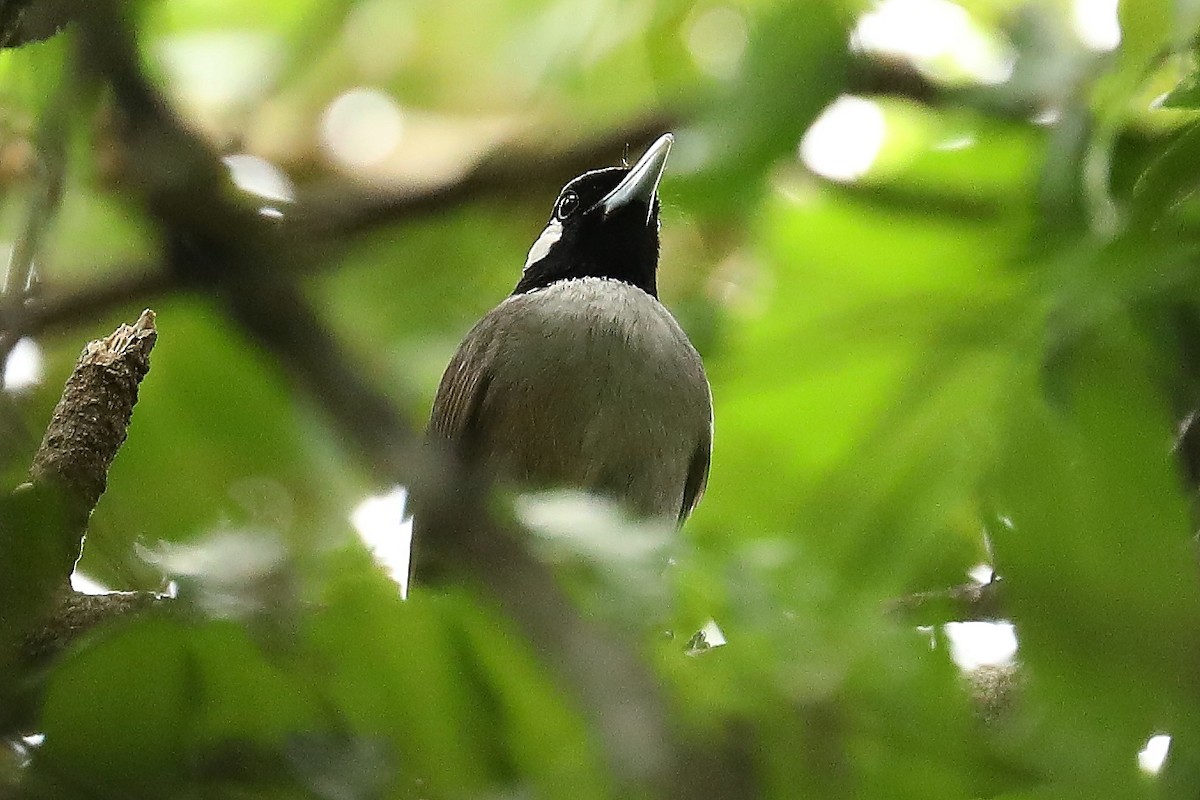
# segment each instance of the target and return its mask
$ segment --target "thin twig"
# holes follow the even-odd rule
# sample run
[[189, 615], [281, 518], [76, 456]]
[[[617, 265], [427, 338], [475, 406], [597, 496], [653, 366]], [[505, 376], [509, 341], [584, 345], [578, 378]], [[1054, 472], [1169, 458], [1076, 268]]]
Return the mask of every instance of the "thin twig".
[[135, 264], [117, 271], [115, 276], [74, 288], [68, 291], [43, 293], [37, 300], [26, 303], [24, 308], [0, 318], [0, 331], [12, 331], [21, 336], [35, 336], [57, 329], [80, 325], [123, 306], [144, 307], [177, 287], [172, 274], [160, 264]]
[[29, 299], [36, 279], [35, 262], [42, 245], [45, 234], [61, 203], [65, 173], [68, 118], [74, 95], [74, 81], [64, 73], [40, 120], [35, 140], [37, 146], [36, 177], [28, 202], [24, 223], [14, 241], [0, 291], [0, 391], [3, 387], [4, 365], [20, 337], [19, 332], [5, 323], [18, 315]]
[[935, 625], [958, 621], [995, 621], [1005, 619], [1002, 597], [1003, 580], [995, 576], [991, 581], [982, 584], [973, 582], [944, 589], [917, 593], [894, 599], [886, 607], [887, 612], [909, 624], [924, 625]]
[[74, 95], [73, 82], [69, 76], [64, 76], [42, 115], [35, 140], [37, 147], [37, 174], [34, 189], [30, 196], [24, 224], [14, 243], [3, 285], [3, 293], [7, 301], [18, 301], [29, 289], [34, 276], [34, 263], [47, 229], [61, 202], [65, 171], [68, 115]]

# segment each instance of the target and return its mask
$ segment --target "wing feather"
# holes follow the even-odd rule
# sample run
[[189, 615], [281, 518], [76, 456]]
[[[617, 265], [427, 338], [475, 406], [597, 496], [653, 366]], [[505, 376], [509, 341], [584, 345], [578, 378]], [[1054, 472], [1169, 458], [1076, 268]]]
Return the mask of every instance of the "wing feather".
[[712, 436], [712, 428], [711, 423], [706, 429], [692, 457], [685, 482], [683, 499], [678, 518], [678, 522], [681, 526], [694, 510], [700, 501], [706, 488], [711, 460]]
[[479, 413], [491, 382], [490, 348], [491, 330], [481, 323], [468, 333], [445, 370], [435, 397], [428, 432], [435, 438], [455, 443], [458, 448], [469, 450], [478, 442]]

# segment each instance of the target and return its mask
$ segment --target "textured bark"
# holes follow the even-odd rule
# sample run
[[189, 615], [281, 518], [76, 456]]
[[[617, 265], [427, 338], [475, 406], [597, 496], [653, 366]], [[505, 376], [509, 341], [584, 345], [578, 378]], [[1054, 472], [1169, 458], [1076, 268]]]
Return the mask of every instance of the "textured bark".
[[134, 325], [121, 325], [111, 336], [90, 342], [82, 352], [55, 409], [30, 471], [30, 481], [0, 499], [0, 732], [20, 729], [38, 703], [35, 683], [27, 679], [31, 668], [61, 650], [78, 636], [103, 621], [148, 607], [157, 599], [152, 595], [122, 594], [94, 597], [74, 594], [69, 587], [69, 577], [81, 547], [89, 515], [106, 487], [108, 469], [125, 439], [139, 385], [149, 369], [149, 354], [156, 339], [153, 311], [146, 310]]
[[30, 479], [35, 483], [50, 483], [68, 492], [72, 501], [90, 512], [105, 489], [109, 467], [125, 439], [139, 385], [149, 369], [149, 355], [157, 337], [154, 312], [146, 309], [132, 326], [123, 324], [109, 337], [88, 342], [66, 384], [33, 462]]
[[165, 597], [151, 592], [115, 592], [98, 595], [83, 594], [72, 591], [63, 591], [45, 622], [26, 638], [24, 649], [24, 661], [31, 666], [43, 663], [59, 654], [83, 634], [110, 620], [143, 611], [169, 600]]
[[47, 39], [64, 29], [78, 13], [81, 0], [0, 0], [0, 48], [18, 47]]

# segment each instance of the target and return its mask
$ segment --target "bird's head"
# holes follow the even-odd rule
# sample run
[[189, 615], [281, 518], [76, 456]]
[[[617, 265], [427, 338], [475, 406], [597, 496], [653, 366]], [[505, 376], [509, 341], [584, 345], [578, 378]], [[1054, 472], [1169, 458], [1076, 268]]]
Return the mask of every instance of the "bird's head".
[[555, 203], [550, 221], [529, 252], [522, 277], [513, 293], [521, 294], [572, 278], [594, 277], [615, 279], [637, 286], [656, 298], [656, 274], [659, 250], [659, 204], [657, 189], [673, 139], [669, 133], [660, 137], [632, 167], [614, 167], [587, 172], [571, 181], [564, 187]]

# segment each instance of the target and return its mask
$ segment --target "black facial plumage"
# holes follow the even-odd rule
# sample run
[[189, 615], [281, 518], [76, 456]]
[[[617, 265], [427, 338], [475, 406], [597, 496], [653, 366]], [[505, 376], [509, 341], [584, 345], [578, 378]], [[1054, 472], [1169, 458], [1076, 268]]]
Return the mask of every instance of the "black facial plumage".
[[[632, 167], [615, 167], [588, 172], [567, 183], [556, 201], [548, 227], [531, 253], [530, 261], [512, 294], [522, 294], [568, 279], [590, 277], [615, 279], [635, 286], [657, 298], [656, 275], [659, 252], [659, 204], [656, 188], [659, 171], [654, 174], [648, 189], [614, 207], [606, 206], [606, 201], [642, 162]], [[548, 242], [543, 252], [538, 252], [542, 242]]]

